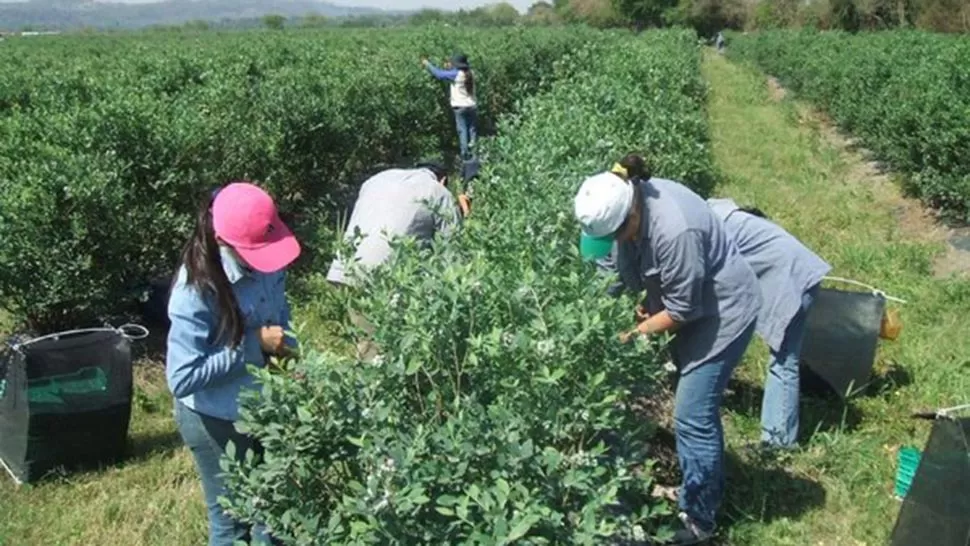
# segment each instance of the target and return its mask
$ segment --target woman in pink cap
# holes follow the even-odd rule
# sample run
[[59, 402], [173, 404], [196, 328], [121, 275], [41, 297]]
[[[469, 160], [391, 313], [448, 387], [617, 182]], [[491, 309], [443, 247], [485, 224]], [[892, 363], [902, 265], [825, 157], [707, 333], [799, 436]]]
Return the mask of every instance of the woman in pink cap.
[[232, 183], [217, 191], [204, 204], [199, 213], [195, 232], [185, 247], [167, 310], [171, 323], [167, 344], [166, 374], [169, 387], [176, 399], [174, 413], [180, 433], [191, 451], [201, 478], [208, 513], [210, 546], [230, 546], [237, 540], [267, 544], [269, 540], [263, 530], [236, 522], [223, 511], [217, 499], [226, 493], [219, 462], [228, 442], [232, 442], [241, 460], [248, 449], [258, 453], [260, 448], [253, 439], [235, 430], [234, 423], [238, 418], [238, 400], [241, 390], [254, 388], [254, 378], [247, 371], [247, 365], [264, 366], [270, 355], [282, 355], [295, 345], [284, 334], [289, 328], [289, 309], [285, 294], [285, 269], [300, 255], [300, 244], [279, 217], [274, 201], [265, 191], [249, 183]]

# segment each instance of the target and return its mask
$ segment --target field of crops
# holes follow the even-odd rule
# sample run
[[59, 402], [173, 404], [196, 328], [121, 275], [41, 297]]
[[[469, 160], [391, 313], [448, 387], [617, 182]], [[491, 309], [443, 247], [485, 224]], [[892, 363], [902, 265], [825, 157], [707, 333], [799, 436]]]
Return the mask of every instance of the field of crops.
[[841, 32], [774, 31], [732, 36], [730, 48], [731, 56], [752, 61], [792, 90], [826, 110], [842, 127], [856, 136], [894, 170], [906, 175], [908, 188], [928, 204], [959, 220], [970, 220], [970, 63], [970, 41], [964, 36], [905, 31], [853, 35]]
[[570, 32], [516, 29], [483, 31], [432, 29], [354, 31], [71, 37], [7, 43], [0, 79], [0, 289], [5, 307], [41, 330], [71, 326], [114, 311], [154, 274], [168, 274], [188, 230], [197, 201], [208, 189], [235, 178], [259, 180], [281, 200], [283, 210], [302, 228], [334, 227], [323, 213], [343, 204], [355, 184], [387, 164], [456, 149], [446, 90], [420, 67], [422, 55], [439, 60], [459, 49], [469, 54], [478, 72], [483, 124], [487, 128], [522, 99], [548, 85], [569, 63], [558, 62], [580, 46], [608, 40], [609, 35], [580, 29]]
[[377, 277], [360, 304], [374, 325], [383, 356], [375, 366], [317, 352], [298, 365], [308, 378], [303, 382], [267, 375], [269, 396], [247, 404], [247, 425], [261, 440], [272, 463], [236, 469], [237, 510], [241, 515], [260, 518], [293, 544], [509, 544], [596, 544], [606, 538], [662, 535], [667, 506], [648, 496], [652, 483], [646, 451], [652, 425], [634, 412], [631, 401], [650, 387], [660, 370], [655, 346], [620, 346], [614, 337], [627, 321], [632, 301], [604, 297], [608, 281], [578, 259], [571, 197], [585, 175], [609, 167], [611, 160], [632, 149], [655, 149], [659, 172], [706, 189], [712, 182], [698, 53], [693, 32], [673, 31], [617, 42], [621, 47], [586, 46], [567, 62], [588, 68], [521, 103], [518, 114], [500, 123], [497, 137], [486, 145], [484, 177], [474, 190], [477, 204], [459, 239], [441, 241], [432, 252], [401, 251], [392, 266]]
[[[903, 338], [879, 350], [880, 377], [867, 395], [848, 401], [804, 398], [801, 449], [776, 461], [753, 459], [739, 448], [759, 432], [764, 349], [753, 348], [731, 382], [724, 410], [729, 473], [717, 544], [870, 544], [886, 542], [898, 505], [889, 497], [896, 468], [891, 449], [926, 439], [907, 415], [911, 408], [963, 403], [967, 347], [963, 312], [970, 295], [965, 278], [934, 279], [931, 265], [940, 248], [900, 222], [898, 188], [873, 180], [846, 180], [852, 161], [765, 91], [765, 73], [701, 50], [692, 30], [652, 30], [641, 34], [574, 28], [459, 29], [433, 26], [398, 30], [314, 30], [72, 36], [4, 41], [0, 82], [0, 324], [25, 322], [36, 330], [81, 326], [127, 308], [148, 278], [171, 272], [200, 197], [219, 184], [241, 177], [259, 182], [275, 195], [305, 246], [288, 292], [307, 352], [291, 373], [263, 374], [264, 398], [244, 400], [243, 423], [266, 447], [265, 463], [230, 465], [233, 513], [265, 522], [288, 544], [619, 544], [669, 535], [672, 505], [648, 494], [673, 464], [652, 417], [638, 406], [663, 384], [663, 340], [621, 345], [615, 335], [630, 325], [633, 299], [606, 297], [610, 279], [579, 259], [572, 198], [583, 178], [632, 150], [649, 153], [657, 175], [685, 182], [702, 194], [725, 195], [762, 207], [845, 275], [865, 279], [908, 300]], [[970, 52], [966, 38], [910, 32], [859, 35], [775, 31], [731, 37], [730, 56], [752, 62], [819, 106], [901, 173], [920, 198], [956, 217], [970, 218]], [[129, 461], [101, 471], [53, 478], [30, 488], [0, 487], [0, 544], [190, 545], [205, 540], [205, 518], [198, 476], [171, 418], [172, 401], [156, 353], [137, 365]], [[436, 155], [454, 158], [457, 143], [445, 87], [420, 68], [423, 55], [438, 61], [457, 50], [467, 52], [474, 67], [486, 138], [479, 144], [483, 170], [474, 187], [473, 211], [457, 234], [423, 250], [406, 243], [353, 302], [375, 326], [382, 357], [366, 364], [350, 358], [355, 332], [346, 331], [345, 299], [325, 281], [339, 217], [361, 181], [382, 168]]]
[[[604, 537], [664, 534], [668, 507], [648, 495], [652, 482], [646, 451], [651, 426], [630, 404], [660, 371], [655, 345], [618, 345], [614, 334], [628, 324], [631, 301], [605, 297], [607, 280], [579, 259], [571, 199], [582, 178], [632, 150], [650, 150], [658, 173], [708, 192], [713, 185], [698, 47], [693, 31], [668, 31], [637, 37], [625, 32], [537, 29], [462, 31], [433, 28], [419, 30], [201, 34], [179, 40], [168, 36], [84, 37], [18, 43], [0, 81], [0, 290], [4, 307], [36, 329], [63, 327], [120, 310], [136, 285], [173, 265], [199, 198], [216, 185], [242, 177], [260, 182], [276, 196], [309, 250], [294, 278], [310, 287], [323, 271], [334, 241], [334, 216], [360, 181], [386, 165], [454, 151], [454, 130], [444, 87], [424, 73], [418, 60], [464, 50], [475, 65], [486, 133], [481, 152], [485, 168], [475, 188], [475, 210], [459, 236], [425, 252], [406, 246], [357, 304], [374, 324], [383, 355], [378, 366], [364, 366], [319, 343], [299, 365], [303, 379], [267, 375], [266, 401], [249, 403], [245, 422], [268, 450], [266, 465], [234, 469], [237, 513], [265, 521], [291, 544], [464, 543], [592, 544]], [[320, 295], [311, 291], [291, 293], [296, 305]]]

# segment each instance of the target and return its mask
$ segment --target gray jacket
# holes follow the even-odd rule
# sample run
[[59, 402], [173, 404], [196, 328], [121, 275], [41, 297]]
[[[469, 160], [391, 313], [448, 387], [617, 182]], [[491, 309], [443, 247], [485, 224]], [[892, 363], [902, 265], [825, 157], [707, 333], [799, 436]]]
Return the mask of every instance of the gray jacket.
[[[381, 172], [369, 179], [362, 185], [346, 230], [345, 240], [353, 241], [355, 233], [358, 229], [362, 236], [352, 258], [367, 270], [382, 264], [390, 258], [391, 248], [388, 242], [392, 237], [413, 237], [423, 243], [429, 243], [438, 232], [447, 232], [460, 224], [461, 218], [456, 201], [446, 187], [441, 184], [430, 170], [419, 168], [415, 169], [392, 169]], [[350, 285], [356, 284], [346, 273], [345, 257], [339, 256], [332, 264], [327, 276], [330, 281]], [[439, 214], [434, 213], [437, 207]]]

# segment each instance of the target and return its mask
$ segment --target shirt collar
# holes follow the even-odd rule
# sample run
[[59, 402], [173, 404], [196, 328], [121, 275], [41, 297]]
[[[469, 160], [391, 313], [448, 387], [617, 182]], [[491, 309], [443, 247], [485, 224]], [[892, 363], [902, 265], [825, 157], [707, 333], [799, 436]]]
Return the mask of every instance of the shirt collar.
[[230, 283], [234, 284], [243, 278], [251, 275], [252, 271], [241, 263], [234, 257], [232, 252], [226, 246], [220, 246], [220, 253], [222, 265], [226, 275]]

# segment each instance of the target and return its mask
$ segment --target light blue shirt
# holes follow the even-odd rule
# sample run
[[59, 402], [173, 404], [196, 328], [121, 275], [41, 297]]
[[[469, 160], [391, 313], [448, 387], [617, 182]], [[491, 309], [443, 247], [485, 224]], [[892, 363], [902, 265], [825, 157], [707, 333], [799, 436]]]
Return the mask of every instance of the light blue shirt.
[[823, 278], [832, 269], [829, 265], [781, 227], [765, 219], [740, 211], [738, 205], [730, 199], [709, 199], [708, 204], [717, 216], [722, 219], [729, 236], [758, 277], [764, 302], [759, 313], [757, 333], [773, 351], [779, 351], [790, 323], [801, 308], [804, 293], [820, 283]]
[[617, 266], [626, 289], [647, 292], [646, 308], [651, 315], [665, 310], [681, 325], [673, 341], [673, 355], [681, 373], [686, 373], [718, 356], [756, 320], [761, 303], [761, 295], [755, 274], [729, 239], [722, 224], [700, 196], [681, 184], [668, 180], [653, 178], [638, 185], [642, 193], [641, 212], [641, 230], [635, 240], [619, 243]]
[[260, 327], [278, 325], [289, 331], [290, 311], [285, 295], [285, 273], [264, 274], [247, 269], [237, 262], [225, 248], [221, 253], [223, 267], [230, 282], [245, 322], [244, 333], [241, 343], [236, 348], [215, 341], [218, 325], [217, 306], [212, 295], [204, 295], [196, 288], [186, 284], [186, 271], [183, 265], [180, 269], [169, 300], [168, 313], [171, 323], [167, 341], [166, 376], [170, 390], [179, 401], [199, 413], [224, 420], [234, 421], [238, 419], [238, 400], [241, 390], [254, 388], [254, 377], [245, 369], [249, 364], [262, 367], [266, 364], [259, 339]]

